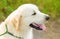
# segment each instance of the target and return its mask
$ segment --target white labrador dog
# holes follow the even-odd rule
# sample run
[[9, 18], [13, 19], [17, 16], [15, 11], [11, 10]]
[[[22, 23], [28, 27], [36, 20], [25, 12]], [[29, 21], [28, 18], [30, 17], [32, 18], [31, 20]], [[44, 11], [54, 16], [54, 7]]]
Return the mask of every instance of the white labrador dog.
[[32, 31], [34, 27], [36, 30], [41, 30], [46, 31], [46, 27], [44, 26], [44, 22], [48, 20], [49, 18], [49, 16], [40, 12], [37, 6], [33, 4], [25, 4], [23, 5], [22, 5], [9, 15], [5, 21], [0, 24], [0, 39], [33, 39], [33, 36]]

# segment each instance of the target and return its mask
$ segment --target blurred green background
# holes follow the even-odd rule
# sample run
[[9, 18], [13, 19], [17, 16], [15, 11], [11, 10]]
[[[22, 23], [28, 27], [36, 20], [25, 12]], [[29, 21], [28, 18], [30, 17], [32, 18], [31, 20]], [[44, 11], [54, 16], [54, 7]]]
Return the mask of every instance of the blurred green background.
[[59, 17], [60, 13], [60, 0], [0, 0], [0, 20], [4, 20], [7, 16], [19, 6], [23, 4], [30, 3], [35, 4], [39, 7], [40, 11], [45, 13], [48, 14], [55, 19], [57, 17]]
[[40, 11], [49, 15], [50, 15], [50, 19], [48, 23], [46, 24], [48, 28], [48, 33], [44, 33], [47, 35], [43, 37], [47, 37], [45, 38], [48, 39], [49, 36], [49, 39], [59, 39], [60, 37], [59, 38], [60, 34], [58, 33], [60, 33], [59, 29], [60, 31], [60, 0], [0, 0], [0, 22], [5, 20], [8, 15], [17, 8], [19, 8], [17, 7], [23, 4], [31, 3], [37, 5], [39, 7]]

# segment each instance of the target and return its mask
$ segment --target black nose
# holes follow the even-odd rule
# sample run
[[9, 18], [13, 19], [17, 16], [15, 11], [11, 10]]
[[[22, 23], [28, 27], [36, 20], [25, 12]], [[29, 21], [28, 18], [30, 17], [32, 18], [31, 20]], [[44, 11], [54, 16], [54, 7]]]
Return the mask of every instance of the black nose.
[[48, 16], [46, 16], [46, 20], [49, 20], [50, 17]]

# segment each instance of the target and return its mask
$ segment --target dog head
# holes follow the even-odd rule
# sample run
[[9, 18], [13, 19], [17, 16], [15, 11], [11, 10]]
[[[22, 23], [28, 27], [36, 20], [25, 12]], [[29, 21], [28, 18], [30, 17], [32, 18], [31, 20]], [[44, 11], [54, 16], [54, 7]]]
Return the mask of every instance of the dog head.
[[[44, 22], [46, 22], [47, 20], [49, 20], [49, 16], [39, 11], [38, 7], [35, 5], [34, 4], [25, 4], [20, 6], [18, 9], [14, 11], [13, 13], [11, 14], [11, 16], [10, 16], [12, 18], [12, 24], [14, 24], [14, 26], [16, 26], [17, 29], [20, 27], [22, 27], [22, 28], [34, 28], [38, 30], [44, 30], [45, 31], [46, 29], [45, 25], [44, 25]], [[12, 16], [12, 15], [15, 15], [15, 16]], [[12, 17], [11, 16], [12, 16]]]

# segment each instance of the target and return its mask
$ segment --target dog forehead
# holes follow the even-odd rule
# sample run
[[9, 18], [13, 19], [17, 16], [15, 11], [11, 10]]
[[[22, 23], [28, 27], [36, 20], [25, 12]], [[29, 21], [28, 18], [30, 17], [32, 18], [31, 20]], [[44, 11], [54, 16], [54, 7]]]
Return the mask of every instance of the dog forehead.
[[33, 8], [31, 7], [36, 8], [37, 8], [37, 6], [33, 4], [25, 4], [24, 6]]
[[32, 9], [37, 10], [38, 8], [36, 5], [32, 4], [24, 4], [19, 7], [20, 8], [24, 9], [24, 8], [28, 9]]
[[25, 5], [21, 5], [18, 9], [20, 10], [21, 8], [21, 11], [24, 11], [21, 13], [25, 13], [25, 15], [28, 14], [33, 14], [37, 9], [38, 11], [38, 7], [36, 5], [32, 4], [23, 4]]

